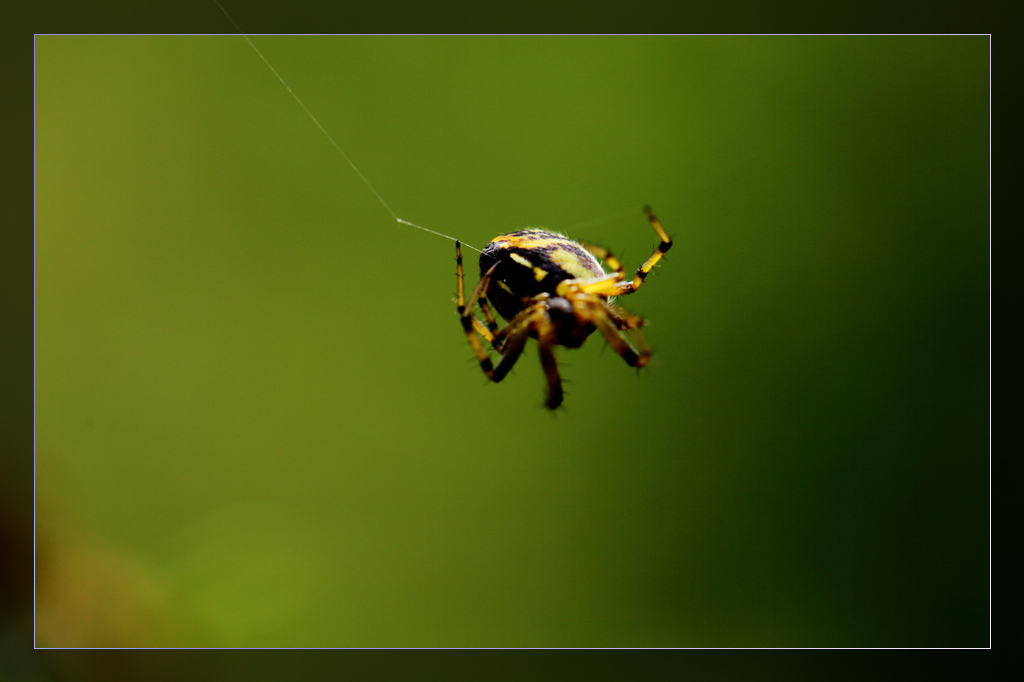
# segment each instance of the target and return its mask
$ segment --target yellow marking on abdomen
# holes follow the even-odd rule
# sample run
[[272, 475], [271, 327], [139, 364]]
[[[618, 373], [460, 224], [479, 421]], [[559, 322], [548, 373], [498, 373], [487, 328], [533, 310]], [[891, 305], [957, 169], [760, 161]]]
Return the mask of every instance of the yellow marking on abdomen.
[[515, 253], [510, 254], [511, 259], [523, 266], [528, 268], [532, 268], [533, 264], [527, 259], [519, 254]]

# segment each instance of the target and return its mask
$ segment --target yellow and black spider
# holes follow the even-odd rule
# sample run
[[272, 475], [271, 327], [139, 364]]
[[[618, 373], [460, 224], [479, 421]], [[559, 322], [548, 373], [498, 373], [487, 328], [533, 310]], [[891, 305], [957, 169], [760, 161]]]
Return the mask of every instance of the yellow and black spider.
[[[541, 360], [547, 382], [547, 407], [555, 410], [563, 401], [561, 382], [553, 352], [555, 344], [577, 349], [594, 330], [599, 330], [611, 346], [630, 366], [644, 367], [651, 354], [640, 336], [635, 337], [639, 351], [619, 332], [626, 330], [639, 330], [644, 320], [612, 304], [610, 298], [635, 292], [655, 265], [672, 246], [671, 240], [650, 208], [643, 209], [662, 241], [630, 281], [625, 280], [621, 264], [606, 248], [575, 242], [562, 235], [539, 229], [526, 229], [495, 237], [480, 254], [480, 278], [467, 303], [464, 297], [464, 276], [460, 242], [456, 242], [458, 288], [458, 311], [463, 328], [486, 376], [499, 383], [514, 365], [524, 348], [528, 337], [538, 339]], [[494, 366], [479, 338], [486, 340], [502, 356]], [[492, 305], [509, 323], [499, 330], [491, 309]], [[486, 320], [486, 325], [473, 314], [473, 306], [478, 303]], [[614, 272], [606, 273], [597, 258], [603, 259]]]

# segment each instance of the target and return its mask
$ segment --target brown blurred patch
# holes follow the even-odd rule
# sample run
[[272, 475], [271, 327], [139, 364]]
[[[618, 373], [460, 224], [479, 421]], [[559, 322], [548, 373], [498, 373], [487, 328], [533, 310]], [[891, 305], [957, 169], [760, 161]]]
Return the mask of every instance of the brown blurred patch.
[[38, 566], [36, 622], [37, 645], [44, 647], [105, 647], [130, 648], [163, 645], [167, 642], [167, 601], [162, 589], [151, 573], [138, 559], [98, 543], [64, 548], [49, 552], [49, 557]]

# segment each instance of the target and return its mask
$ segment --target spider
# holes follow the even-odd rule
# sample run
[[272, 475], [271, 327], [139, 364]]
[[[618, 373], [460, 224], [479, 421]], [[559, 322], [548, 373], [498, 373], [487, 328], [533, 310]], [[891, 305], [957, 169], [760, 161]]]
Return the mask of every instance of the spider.
[[[500, 382], [515, 364], [530, 337], [537, 339], [547, 386], [546, 406], [553, 410], [563, 402], [561, 382], [553, 351], [555, 344], [577, 349], [593, 331], [599, 330], [612, 348], [631, 366], [639, 368], [647, 365], [651, 352], [638, 334], [635, 338], [639, 351], [619, 332], [626, 330], [637, 330], [645, 324], [643, 319], [612, 304], [612, 297], [634, 293], [673, 243], [649, 206], [643, 210], [662, 241], [631, 280], [625, 280], [621, 263], [607, 249], [590, 244], [574, 242], [563, 235], [539, 229], [525, 229], [496, 237], [482, 250], [480, 258], [480, 279], [466, 303], [461, 244], [456, 240], [458, 291], [458, 311], [463, 329], [485, 375], [494, 382]], [[481, 338], [500, 354], [497, 364], [493, 365]], [[509, 323], [499, 331], [491, 306]], [[482, 309], [486, 324], [472, 313], [475, 303]], [[614, 272], [606, 273], [597, 258], [603, 259]]]

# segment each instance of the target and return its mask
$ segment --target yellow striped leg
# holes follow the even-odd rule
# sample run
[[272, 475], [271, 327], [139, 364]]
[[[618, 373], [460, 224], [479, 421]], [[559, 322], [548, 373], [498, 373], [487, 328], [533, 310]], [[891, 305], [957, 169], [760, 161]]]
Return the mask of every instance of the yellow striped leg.
[[631, 294], [639, 288], [648, 274], [672, 246], [672, 242], [649, 207], [644, 207], [648, 217], [662, 241], [645, 263], [637, 271], [633, 281], [623, 281], [622, 266], [606, 249], [585, 245], [595, 255], [604, 257], [609, 266], [616, 268], [615, 272], [597, 278], [574, 280], [567, 280], [559, 284], [558, 295], [562, 296], [573, 286], [582, 292], [608, 297]]
[[672, 245], [672, 241], [653, 212], [650, 206], [645, 206], [644, 211], [652, 225], [660, 237], [661, 242], [645, 263], [638, 269], [629, 290], [622, 293], [631, 293], [639, 288], [648, 274], [668, 251]]
[[530, 326], [530, 310], [522, 312], [505, 328], [498, 334], [503, 338], [507, 336], [507, 340], [502, 343], [503, 351], [492, 377], [495, 382], [499, 382], [505, 377], [515, 364], [524, 349], [529, 336]]
[[639, 329], [643, 327], [645, 323], [643, 318], [611, 304], [605, 303], [603, 307], [605, 311], [619, 330], [634, 329]]
[[[463, 329], [483, 371], [488, 378], [494, 380], [493, 365], [486, 351], [480, 342], [477, 334], [480, 330], [473, 325], [481, 325], [471, 313], [472, 307], [487, 282], [494, 267], [480, 280], [473, 292], [467, 306], [464, 295], [464, 274], [460, 242], [456, 241], [458, 293], [458, 300], [457, 307]], [[487, 334], [480, 332], [481, 337], [488, 338]]]
[[618, 279], [624, 279], [624, 269], [620, 261], [606, 248], [586, 242], [580, 242], [580, 245], [596, 257], [605, 261], [608, 266], [618, 274]]
[[589, 316], [592, 322], [605, 338], [614, 351], [621, 356], [628, 365], [635, 367], [642, 367], [646, 365], [651, 354], [645, 343], [640, 351], [633, 347], [623, 336], [619, 331], [620, 327], [609, 314], [611, 311], [601, 302], [590, 302], [587, 306]]
[[[485, 295], [479, 298], [479, 304], [487, 322], [486, 333], [481, 332], [484, 337], [490, 341], [493, 347], [500, 353], [502, 349], [501, 344], [497, 341], [498, 325]], [[474, 317], [474, 323], [478, 328], [482, 326], [482, 323]]]
[[[467, 303], [464, 294], [464, 275], [460, 244], [457, 240], [458, 310], [463, 328], [485, 375], [494, 382], [500, 382], [512, 368], [525, 347], [529, 334], [532, 312], [537, 306], [522, 311], [503, 329], [499, 331], [493, 314], [482, 294], [486, 289], [492, 274], [497, 267], [497, 263], [488, 270], [474, 289]], [[502, 355], [495, 367], [476, 334], [489, 341]], [[487, 327], [471, 314], [472, 306], [479, 301], [488, 323]]]

